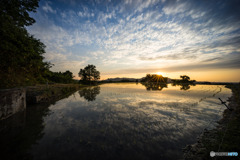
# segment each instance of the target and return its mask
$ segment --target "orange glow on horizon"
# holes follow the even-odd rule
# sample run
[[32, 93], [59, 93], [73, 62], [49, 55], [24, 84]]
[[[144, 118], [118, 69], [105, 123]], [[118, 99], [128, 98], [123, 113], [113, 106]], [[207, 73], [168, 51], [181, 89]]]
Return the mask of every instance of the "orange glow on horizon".
[[[240, 82], [240, 75], [235, 73], [239, 73], [240, 71], [240, 69], [231, 70], [227, 69], [220, 69], [222, 70], [204, 71], [192, 71], [170, 72], [161, 72], [161, 74], [163, 77], [167, 77], [171, 79], [180, 79], [180, 75], [186, 75], [190, 77], [190, 80], [202, 81], [217, 82]], [[156, 74], [160, 72], [154, 72], [146, 73], [148, 72], [144, 73], [127, 73], [123, 75], [124, 74], [106, 74], [102, 73], [100, 76], [100, 80], [105, 80], [109, 78], [117, 78], [117, 77], [121, 78], [125, 77], [126, 78], [141, 78], [146, 76], [146, 74]], [[76, 75], [75, 80], [76, 79], [81, 79]]]

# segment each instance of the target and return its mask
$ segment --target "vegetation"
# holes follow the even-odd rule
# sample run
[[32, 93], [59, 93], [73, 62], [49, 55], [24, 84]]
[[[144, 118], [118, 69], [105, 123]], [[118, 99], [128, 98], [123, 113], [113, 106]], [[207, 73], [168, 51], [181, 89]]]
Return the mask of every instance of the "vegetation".
[[146, 77], [141, 80], [141, 82], [160, 82], [167, 83], [167, 78], [162, 76], [163, 75], [158, 75], [154, 74], [150, 75], [152, 74], [146, 74]]
[[160, 91], [164, 88], [167, 88], [167, 84], [165, 83], [140, 83], [146, 87], [146, 90], [151, 91], [151, 90], [156, 91]]
[[96, 70], [96, 66], [92, 65], [90, 65], [86, 66], [84, 69], [80, 69], [79, 73], [78, 74], [81, 79], [79, 82], [85, 84], [91, 84], [91, 82], [96, 82], [99, 78], [100, 80], [100, 72]]
[[127, 79], [125, 79], [125, 78], [120, 81], [122, 82], [133, 82], [131, 80]]
[[98, 86], [94, 86], [96, 87], [91, 88], [93, 87], [88, 88], [84, 88], [78, 91], [78, 92], [80, 96], [80, 97], [84, 97], [85, 99], [89, 101], [93, 101], [95, 100], [97, 95], [100, 94], [100, 87]]
[[191, 80], [190, 82], [190, 77], [186, 75], [181, 76], [183, 75], [180, 76], [181, 80], [175, 80], [177, 79], [173, 80], [172, 78], [173, 83], [175, 84], [188, 83], [193, 83], [197, 81], [195, 80]]
[[174, 82], [173, 84], [172, 82], [172, 86], [181, 86], [180, 89], [181, 90], [186, 90], [190, 89], [190, 86], [195, 86], [195, 84], [193, 83], [178, 83]]
[[62, 83], [74, 83], [72, 73], [68, 71], [62, 73], [60, 72], [51, 72], [49, 69], [54, 65], [49, 62], [43, 62], [44, 58], [43, 55], [45, 52], [45, 46], [40, 40], [35, 38], [27, 32], [25, 26], [29, 26], [36, 22], [35, 20], [29, 16], [29, 12], [36, 12], [36, 8], [39, 7], [38, 4], [39, 0], [26, 1], [24, 0], [0, 0], [0, 14], [1, 18], [0, 25], [0, 72], [1, 76], [0, 77], [0, 88], [8, 88], [27, 85], [40, 84], [46, 83], [46, 81], [50, 81]]
[[184, 75], [182, 76], [181, 74], [180, 78], [182, 78], [182, 81], [189, 81], [190, 79], [190, 77], [186, 75]]
[[1, 43], [0, 44], [0, 72], [1, 76], [0, 78], [1, 84], [0, 88], [16, 86], [24, 84], [36, 83], [38, 78], [42, 79], [42, 74], [51, 67], [51, 63], [44, 63], [42, 60], [45, 58], [43, 57], [45, 46], [40, 40], [36, 39], [31, 35], [27, 31], [25, 27], [34, 24], [35, 20], [29, 16], [28, 12], [36, 12], [36, 8], [38, 7], [38, 0], [32, 1], [10, 0], [2, 0], [0, 3], [0, 13], [1, 17], [0, 26], [0, 30], [1, 34], [0, 39]]
[[74, 75], [73, 77], [73, 73], [68, 70], [64, 72], [57, 72], [47, 71], [44, 77], [51, 82], [62, 83], [68, 84], [69, 83], [77, 83], [74, 79], [73, 81]]
[[[229, 118], [231, 114], [231, 111], [227, 110], [224, 111], [224, 117], [226, 122], [222, 122], [224, 123], [224, 126], [222, 130], [217, 131], [217, 135], [215, 139], [214, 143], [207, 141], [208, 140], [203, 141], [203, 143], [206, 148], [206, 152], [204, 152], [203, 158], [208, 157], [209, 157], [210, 150], [211, 151], [228, 152], [236, 152], [236, 150], [239, 154], [240, 148], [240, 136], [239, 138], [240, 130], [240, 83], [236, 85], [228, 85], [225, 87], [232, 89], [233, 94], [233, 98], [230, 100], [234, 107], [234, 112], [237, 116], [232, 115], [232, 117], [230, 120]], [[224, 157], [218, 157], [218, 159], [224, 159]], [[220, 149], [219, 151], [219, 147], [220, 145]], [[226, 129], [227, 126], [227, 131]]]

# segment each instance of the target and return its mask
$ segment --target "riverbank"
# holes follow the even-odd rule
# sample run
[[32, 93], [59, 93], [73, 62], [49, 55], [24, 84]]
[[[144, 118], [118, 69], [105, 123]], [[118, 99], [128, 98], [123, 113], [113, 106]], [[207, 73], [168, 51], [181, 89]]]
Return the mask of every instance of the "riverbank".
[[82, 88], [87, 87], [89, 86], [87, 85], [75, 84], [51, 84], [49, 85], [43, 85], [27, 86], [15, 88], [7, 89], [0, 90], [0, 120], [6, 119], [7, 118], [19, 112], [24, 110], [28, 107], [32, 105], [33, 107], [35, 104], [44, 103], [51, 103], [61, 99], [70, 95], [74, 92]]
[[[202, 160], [215, 159], [216, 157], [210, 157], [210, 153], [211, 151], [218, 152], [236, 152], [240, 153], [240, 117], [239, 119], [240, 111], [240, 84], [236, 84], [238, 85], [227, 85], [226, 87], [231, 89], [232, 91], [232, 96], [226, 101], [229, 101], [228, 107], [233, 110], [233, 112], [238, 116], [237, 118], [234, 114], [233, 115], [231, 110], [225, 109], [223, 113], [223, 118], [218, 121], [217, 123], [219, 124], [215, 129], [211, 130], [205, 130], [203, 134], [199, 137], [197, 143], [196, 143], [192, 145], [185, 146], [187, 147], [183, 149], [184, 154], [182, 159], [189, 160]], [[218, 157], [216, 158], [219, 159], [240, 159], [238, 154], [238, 156], [236, 157], [224, 157], [226, 156]]]
[[51, 102], [60, 99], [68, 94], [70, 94], [75, 91], [81, 88], [87, 87], [87, 85], [75, 84], [52, 84], [50, 85], [43, 85], [29, 86], [21, 88], [26, 90], [26, 101], [27, 105], [42, 103]]

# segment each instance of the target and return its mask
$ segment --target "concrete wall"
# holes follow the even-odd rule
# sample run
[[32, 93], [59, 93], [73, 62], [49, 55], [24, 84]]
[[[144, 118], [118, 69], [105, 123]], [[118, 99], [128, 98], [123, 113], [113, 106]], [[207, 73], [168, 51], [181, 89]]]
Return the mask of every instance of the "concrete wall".
[[0, 90], [0, 120], [4, 119], [16, 113], [25, 109], [26, 109], [26, 91], [21, 89], [7, 89], [5, 90]]

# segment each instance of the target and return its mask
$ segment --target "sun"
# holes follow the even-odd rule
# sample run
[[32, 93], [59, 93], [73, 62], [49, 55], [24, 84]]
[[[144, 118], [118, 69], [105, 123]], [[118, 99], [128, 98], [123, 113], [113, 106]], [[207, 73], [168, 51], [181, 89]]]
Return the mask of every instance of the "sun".
[[157, 75], [162, 75], [164, 73], [160, 72], [156, 72]]

